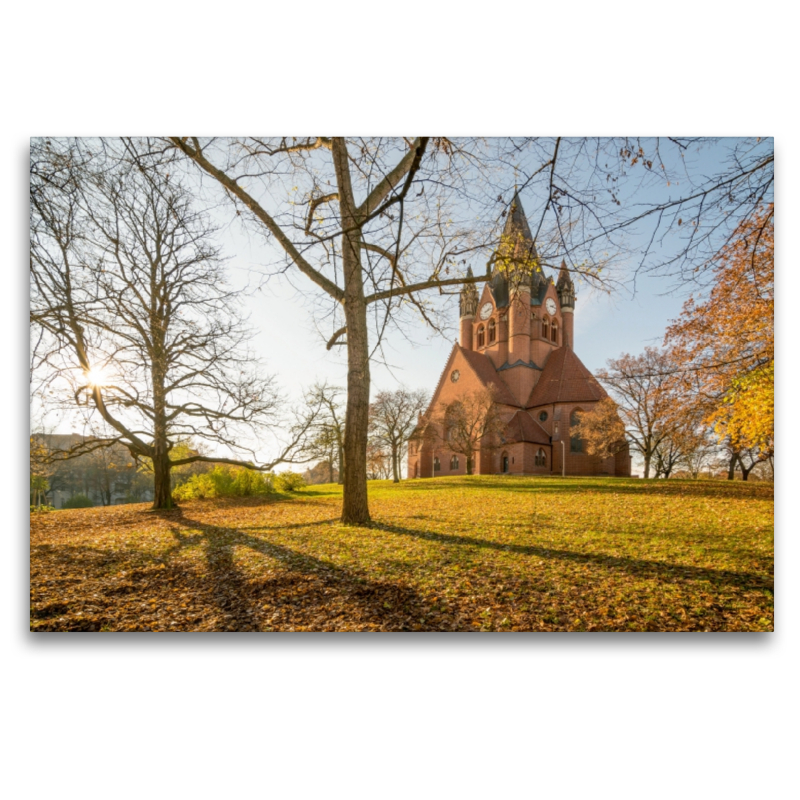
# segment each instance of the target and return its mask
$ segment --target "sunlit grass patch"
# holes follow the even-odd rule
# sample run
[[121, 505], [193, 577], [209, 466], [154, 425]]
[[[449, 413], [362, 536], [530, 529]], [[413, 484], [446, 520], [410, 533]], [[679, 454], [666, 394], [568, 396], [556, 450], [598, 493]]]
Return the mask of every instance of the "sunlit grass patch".
[[293, 497], [249, 498], [187, 502], [177, 511], [158, 513], [139, 506], [73, 510], [31, 517], [31, 629], [41, 630], [771, 630], [773, 625], [773, 498], [771, 485], [727, 482], [473, 476], [457, 478], [369, 484], [373, 525], [363, 529], [339, 524], [340, 486], [310, 487]]

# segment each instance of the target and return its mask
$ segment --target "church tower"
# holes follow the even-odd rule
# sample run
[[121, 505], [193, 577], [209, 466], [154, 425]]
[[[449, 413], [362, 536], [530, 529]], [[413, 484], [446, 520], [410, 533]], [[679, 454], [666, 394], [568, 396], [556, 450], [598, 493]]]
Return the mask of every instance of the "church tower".
[[[491, 441], [481, 445], [470, 464], [478, 474], [514, 473], [532, 475], [630, 475], [630, 458], [626, 449], [615, 456], [590, 455], [577, 429], [582, 414], [594, 408], [607, 394], [574, 352], [575, 287], [564, 260], [555, 280], [544, 272], [519, 196], [515, 194], [507, 212], [502, 236], [492, 259], [492, 271], [487, 282], [464, 284], [459, 293], [460, 341], [453, 346], [427, 410], [420, 417], [408, 451], [408, 477], [427, 478], [448, 475], [463, 475], [467, 470], [466, 459], [452, 450], [441, 412], [476, 391], [490, 390], [504, 429]], [[469, 268], [466, 277], [474, 278]]]

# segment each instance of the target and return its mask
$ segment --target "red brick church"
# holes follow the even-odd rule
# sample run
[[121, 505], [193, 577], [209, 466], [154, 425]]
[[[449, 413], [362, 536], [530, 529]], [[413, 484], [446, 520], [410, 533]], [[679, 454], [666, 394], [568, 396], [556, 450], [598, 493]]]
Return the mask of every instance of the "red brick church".
[[460, 336], [449, 357], [426, 413], [421, 416], [415, 436], [409, 444], [408, 471], [409, 478], [466, 474], [466, 457], [449, 451], [436, 420], [437, 409], [445, 408], [476, 389], [492, 388], [505, 431], [475, 453], [473, 471], [478, 474], [562, 474], [630, 476], [631, 464], [628, 450], [606, 459], [588, 455], [580, 438], [571, 432], [577, 421], [577, 412], [588, 411], [607, 394], [574, 352], [574, 314], [576, 298], [573, 282], [563, 262], [557, 281], [544, 275], [519, 197], [515, 196], [510, 209], [491, 277], [479, 295], [474, 283], [464, 287], [460, 299]]

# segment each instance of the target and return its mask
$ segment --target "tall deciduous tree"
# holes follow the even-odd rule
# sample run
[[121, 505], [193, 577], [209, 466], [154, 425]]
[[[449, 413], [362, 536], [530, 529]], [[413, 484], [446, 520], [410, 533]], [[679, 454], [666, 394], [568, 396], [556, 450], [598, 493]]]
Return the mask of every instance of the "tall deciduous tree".
[[334, 464], [338, 474], [338, 482], [343, 483], [346, 462], [344, 456], [345, 430], [345, 391], [340, 387], [324, 383], [315, 383], [306, 393], [306, 403], [309, 417], [313, 415], [314, 420], [305, 449], [305, 455], [308, 460], [320, 459], [328, 463], [330, 483], [334, 480]]
[[[47, 335], [37, 345], [38, 370], [57, 377], [72, 401], [93, 409], [113, 433], [105, 439], [91, 439], [89, 449], [121, 442], [135, 456], [151, 460], [154, 476], [154, 508], [172, 507], [170, 472], [174, 467], [198, 461], [233, 463], [268, 470], [289, 457], [305, 429], [298, 427], [276, 461], [258, 466], [251, 443], [279, 413], [279, 396], [273, 380], [259, 375], [258, 363], [246, 347], [251, 333], [243, 322], [235, 296], [227, 287], [217, 248], [212, 243], [213, 229], [176, 178], [136, 169], [92, 153], [77, 144], [34, 140], [31, 149], [31, 322]], [[227, 447], [243, 458], [209, 457], [197, 453], [175, 456], [174, 445], [189, 438]], [[72, 454], [87, 451], [84, 442]]]
[[426, 410], [429, 402], [429, 394], [423, 390], [410, 391], [404, 387], [393, 391], [384, 391], [377, 394], [370, 408], [370, 431], [377, 442], [384, 444], [390, 453], [393, 481], [399, 483], [403, 451], [415, 428], [420, 414]]
[[578, 414], [578, 423], [573, 430], [573, 434], [581, 440], [588, 455], [606, 458], [615, 455], [627, 447], [626, 431], [625, 426], [620, 418], [617, 404], [610, 397], [605, 397], [589, 411], [585, 411]]
[[720, 439], [726, 439], [735, 452], [758, 451], [767, 459], [774, 449], [774, 207], [770, 204], [737, 228], [736, 235], [711, 261], [714, 281], [709, 293], [699, 300], [692, 298], [685, 303], [680, 318], [669, 327], [665, 340], [684, 367], [684, 383], [695, 390], [704, 403], [706, 420], [715, 426]]
[[642, 355], [636, 356], [624, 354], [617, 359], [609, 359], [607, 369], [598, 371], [597, 376], [616, 403], [632, 449], [642, 456], [644, 463], [644, 477], [649, 479], [651, 463], [658, 448], [679, 425], [682, 411], [676, 367], [669, 352], [648, 346]]

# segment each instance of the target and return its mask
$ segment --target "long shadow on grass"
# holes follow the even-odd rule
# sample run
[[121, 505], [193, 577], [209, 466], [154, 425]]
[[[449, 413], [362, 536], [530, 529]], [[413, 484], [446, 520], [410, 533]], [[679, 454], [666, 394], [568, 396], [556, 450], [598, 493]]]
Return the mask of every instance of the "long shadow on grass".
[[554, 559], [594, 565], [608, 569], [622, 571], [642, 577], [653, 577], [671, 582], [680, 581], [707, 581], [714, 584], [728, 584], [747, 589], [773, 589], [773, 581], [754, 573], [719, 570], [633, 558], [580, 552], [529, 545], [506, 544], [467, 536], [437, 533], [374, 522], [373, 526], [383, 531], [431, 541], [450, 546], [465, 546], [490, 549], [546, 559]]
[[[234, 529], [220, 527], [183, 517], [180, 525], [201, 534], [210, 574], [206, 578], [205, 591], [225, 620], [218, 627], [229, 630], [254, 630], [265, 628], [308, 627], [327, 630], [368, 626], [383, 630], [410, 630], [419, 629], [452, 630], [470, 628], [460, 621], [439, 611], [434, 615], [421, 596], [409, 586], [371, 580], [332, 563]], [[244, 576], [235, 564], [234, 553], [236, 547], [244, 547], [283, 563], [290, 570], [273, 577], [258, 579]], [[188, 536], [180, 530], [173, 529], [178, 548], [189, 542], [198, 543], [196, 535]]]

